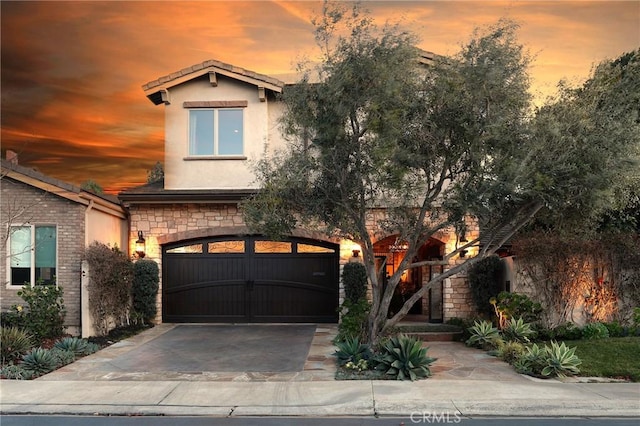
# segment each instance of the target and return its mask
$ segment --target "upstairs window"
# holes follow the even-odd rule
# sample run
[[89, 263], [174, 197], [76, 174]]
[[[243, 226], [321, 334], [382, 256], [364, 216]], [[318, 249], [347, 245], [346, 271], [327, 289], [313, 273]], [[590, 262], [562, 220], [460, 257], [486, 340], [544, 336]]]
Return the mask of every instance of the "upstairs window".
[[193, 109], [189, 111], [189, 156], [232, 156], [243, 155], [243, 110], [234, 108], [219, 108], [217, 109]]
[[55, 283], [57, 256], [57, 235], [55, 226], [23, 225], [25, 226], [12, 226], [10, 232], [10, 285], [21, 286], [26, 283], [50, 285]]

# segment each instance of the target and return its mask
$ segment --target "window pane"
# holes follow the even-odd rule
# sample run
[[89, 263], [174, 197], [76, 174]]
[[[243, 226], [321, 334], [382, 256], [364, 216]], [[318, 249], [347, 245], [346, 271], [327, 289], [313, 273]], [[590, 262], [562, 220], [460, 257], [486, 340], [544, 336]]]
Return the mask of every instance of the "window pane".
[[288, 242], [268, 241], [255, 241], [255, 253], [292, 253], [292, 243]]
[[31, 264], [31, 228], [27, 226], [11, 228], [10, 244], [11, 268], [30, 268]]
[[44, 226], [42, 227], [36, 227], [35, 232], [35, 261], [36, 267], [56, 267], [56, 226]]
[[214, 110], [190, 110], [190, 132], [189, 136], [190, 150], [189, 155], [214, 155]]
[[245, 241], [221, 241], [217, 242], [208, 243], [208, 253], [245, 253]]
[[310, 245], [306, 244], [298, 243], [297, 248], [298, 253], [335, 253], [335, 250], [333, 249], [320, 246]]
[[219, 132], [218, 133], [218, 155], [239, 155], [243, 153], [243, 110], [221, 109], [218, 113]]
[[202, 253], [202, 244], [192, 244], [194, 245], [188, 245], [169, 249], [165, 252], [170, 253]]

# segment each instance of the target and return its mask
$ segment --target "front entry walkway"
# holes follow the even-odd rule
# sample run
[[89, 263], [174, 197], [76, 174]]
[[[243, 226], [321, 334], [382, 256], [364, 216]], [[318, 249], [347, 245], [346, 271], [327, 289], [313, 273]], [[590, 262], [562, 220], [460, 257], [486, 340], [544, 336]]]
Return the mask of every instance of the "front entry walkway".
[[[337, 332], [337, 325], [330, 324], [312, 325], [210, 325], [160, 324], [133, 337], [120, 342], [37, 379], [49, 381], [77, 380], [102, 381], [218, 381], [257, 382], [325, 381], [333, 381], [336, 371], [333, 341]], [[512, 382], [526, 382], [534, 379], [516, 373], [511, 366], [477, 349], [469, 348], [459, 342], [427, 342], [423, 344], [429, 347], [428, 355], [438, 359], [431, 366], [432, 376], [429, 380], [470, 380]], [[244, 348], [249, 351], [249, 343], [244, 341], [252, 335], [228, 336], [234, 331], [233, 327], [241, 327], [246, 331], [253, 331], [254, 337], [267, 336], [269, 329], [260, 327], [273, 327], [271, 331], [292, 328], [282, 335], [271, 334], [273, 341], [260, 349], [250, 349], [260, 356], [267, 356], [268, 347], [274, 349], [279, 346], [298, 360], [277, 371], [269, 371], [264, 362], [258, 369], [255, 359], [233, 360], [232, 352]], [[221, 343], [237, 345], [225, 351], [225, 345], [209, 346], [198, 341], [198, 333], [216, 333]], [[227, 333], [220, 332], [222, 327], [227, 327]], [[311, 343], [305, 340], [307, 333]], [[218, 357], [218, 363], [211, 362]], [[211, 334], [205, 334], [211, 339]]]

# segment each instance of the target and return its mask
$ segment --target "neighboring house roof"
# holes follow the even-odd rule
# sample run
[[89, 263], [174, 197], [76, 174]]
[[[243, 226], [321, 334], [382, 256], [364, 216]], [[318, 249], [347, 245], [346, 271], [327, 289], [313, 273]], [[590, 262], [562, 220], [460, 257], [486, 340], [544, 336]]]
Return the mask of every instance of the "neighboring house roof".
[[163, 204], [175, 202], [207, 202], [211, 203], [232, 202], [237, 202], [254, 194], [256, 190], [220, 189], [204, 189], [182, 190], [174, 190], [164, 189], [163, 182], [156, 182], [125, 190], [119, 193], [118, 197], [125, 205], [138, 204]]
[[1, 160], [1, 174], [2, 178], [9, 178], [58, 196], [86, 206], [90, 205], [97, 210], [105, 212], [121, 218], [126, 218], [126, 212], [117, 197], [105, 194], [97, 194], [52, 177], [46, 175], [33, 169], [19, 165], [3, 159]]

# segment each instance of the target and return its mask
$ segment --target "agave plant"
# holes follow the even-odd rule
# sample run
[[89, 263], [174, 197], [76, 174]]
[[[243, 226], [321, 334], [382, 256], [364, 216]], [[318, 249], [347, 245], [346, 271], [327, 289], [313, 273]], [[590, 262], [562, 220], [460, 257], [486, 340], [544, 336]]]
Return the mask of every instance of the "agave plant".
[[422, 342], [414, 338], [408, 337], [404, 335], [400, 335], [391, 338], [381, 346], [382, 352], [378, 358], [378, 369], [384, 371], [385, 375], [394, 377], [398, 380], [409, 380], [413, 381], [419, 378], [429, 377], [432, 374], [428, 366], [437, 359], [426, 356], [428, 348], [422, 348]]
[[76, 354], [70, 350], [66, 350], [54, 347], [50, 351], [56, 361], [56, 368], [72, 363], [76, 360]]
[[512, 318], [506, 322], [505, 327], [502, 329], [502, 333], [505, 340], [518, 342], [525, 343], [529, 342], [531, 337], [535, 336], [535, 331], [531, 327], [530, 323], [525, 323], [522, 318], [517, 319]]
[[366, 344], [360, 343], [359, 338], [348, 338], [343, 341], [334, 343], [338, 349], [333, 353], [337, 357], [337, 361], [340, 366], [343, 366], [350, 362], [357, 364], [361, 359], [366, 361], [371, 358], [372, 354], [370, 347]]
[[30, 352], [23, 356], [21, 365], [23, 369], [33, 372], [36, 375], [40, 375], [48, 373], [54, 370], [57, 366], [58, 360], [54, 354], [49, 350], [41, 348], [33, 348]]
[[545, 347], [546, 353], [546, 366], [541, 370], [541, 374], [546, 377], [565, 377], [568, 375], [578, 374], [580, 371], [578, 367], [581, 363], [581, 361], [575, 353], [576, 347], [570, 348], [566, 346], [564, 342], [559, 343], [552, 341], [550, 346]]
[[66, 351], [71, 351], [77, 356], [87, 355], [91, 354], [95, 352], [99, 349], [99, 346], [86, 340], [75, 337], [67, 337], [63, 339], [58, 341], [54, 344], [54, 348]]
[[491, 322], [487, 321], [475, 321], [473, 326], [468, 329], [471, 334], [470, 338], [465, 342], [469, 346], [477, 347], [485, 349], [494, 347], [496, 342], [500, 337], [498, 329], [493, 326]]
[[21, 329], [16, 327], [0, 327], [0, 347], [1, 361], [2, 365], [13, 362], [17, 360], [30, 349], [33, 345], [32, 337], [28, 333]]

